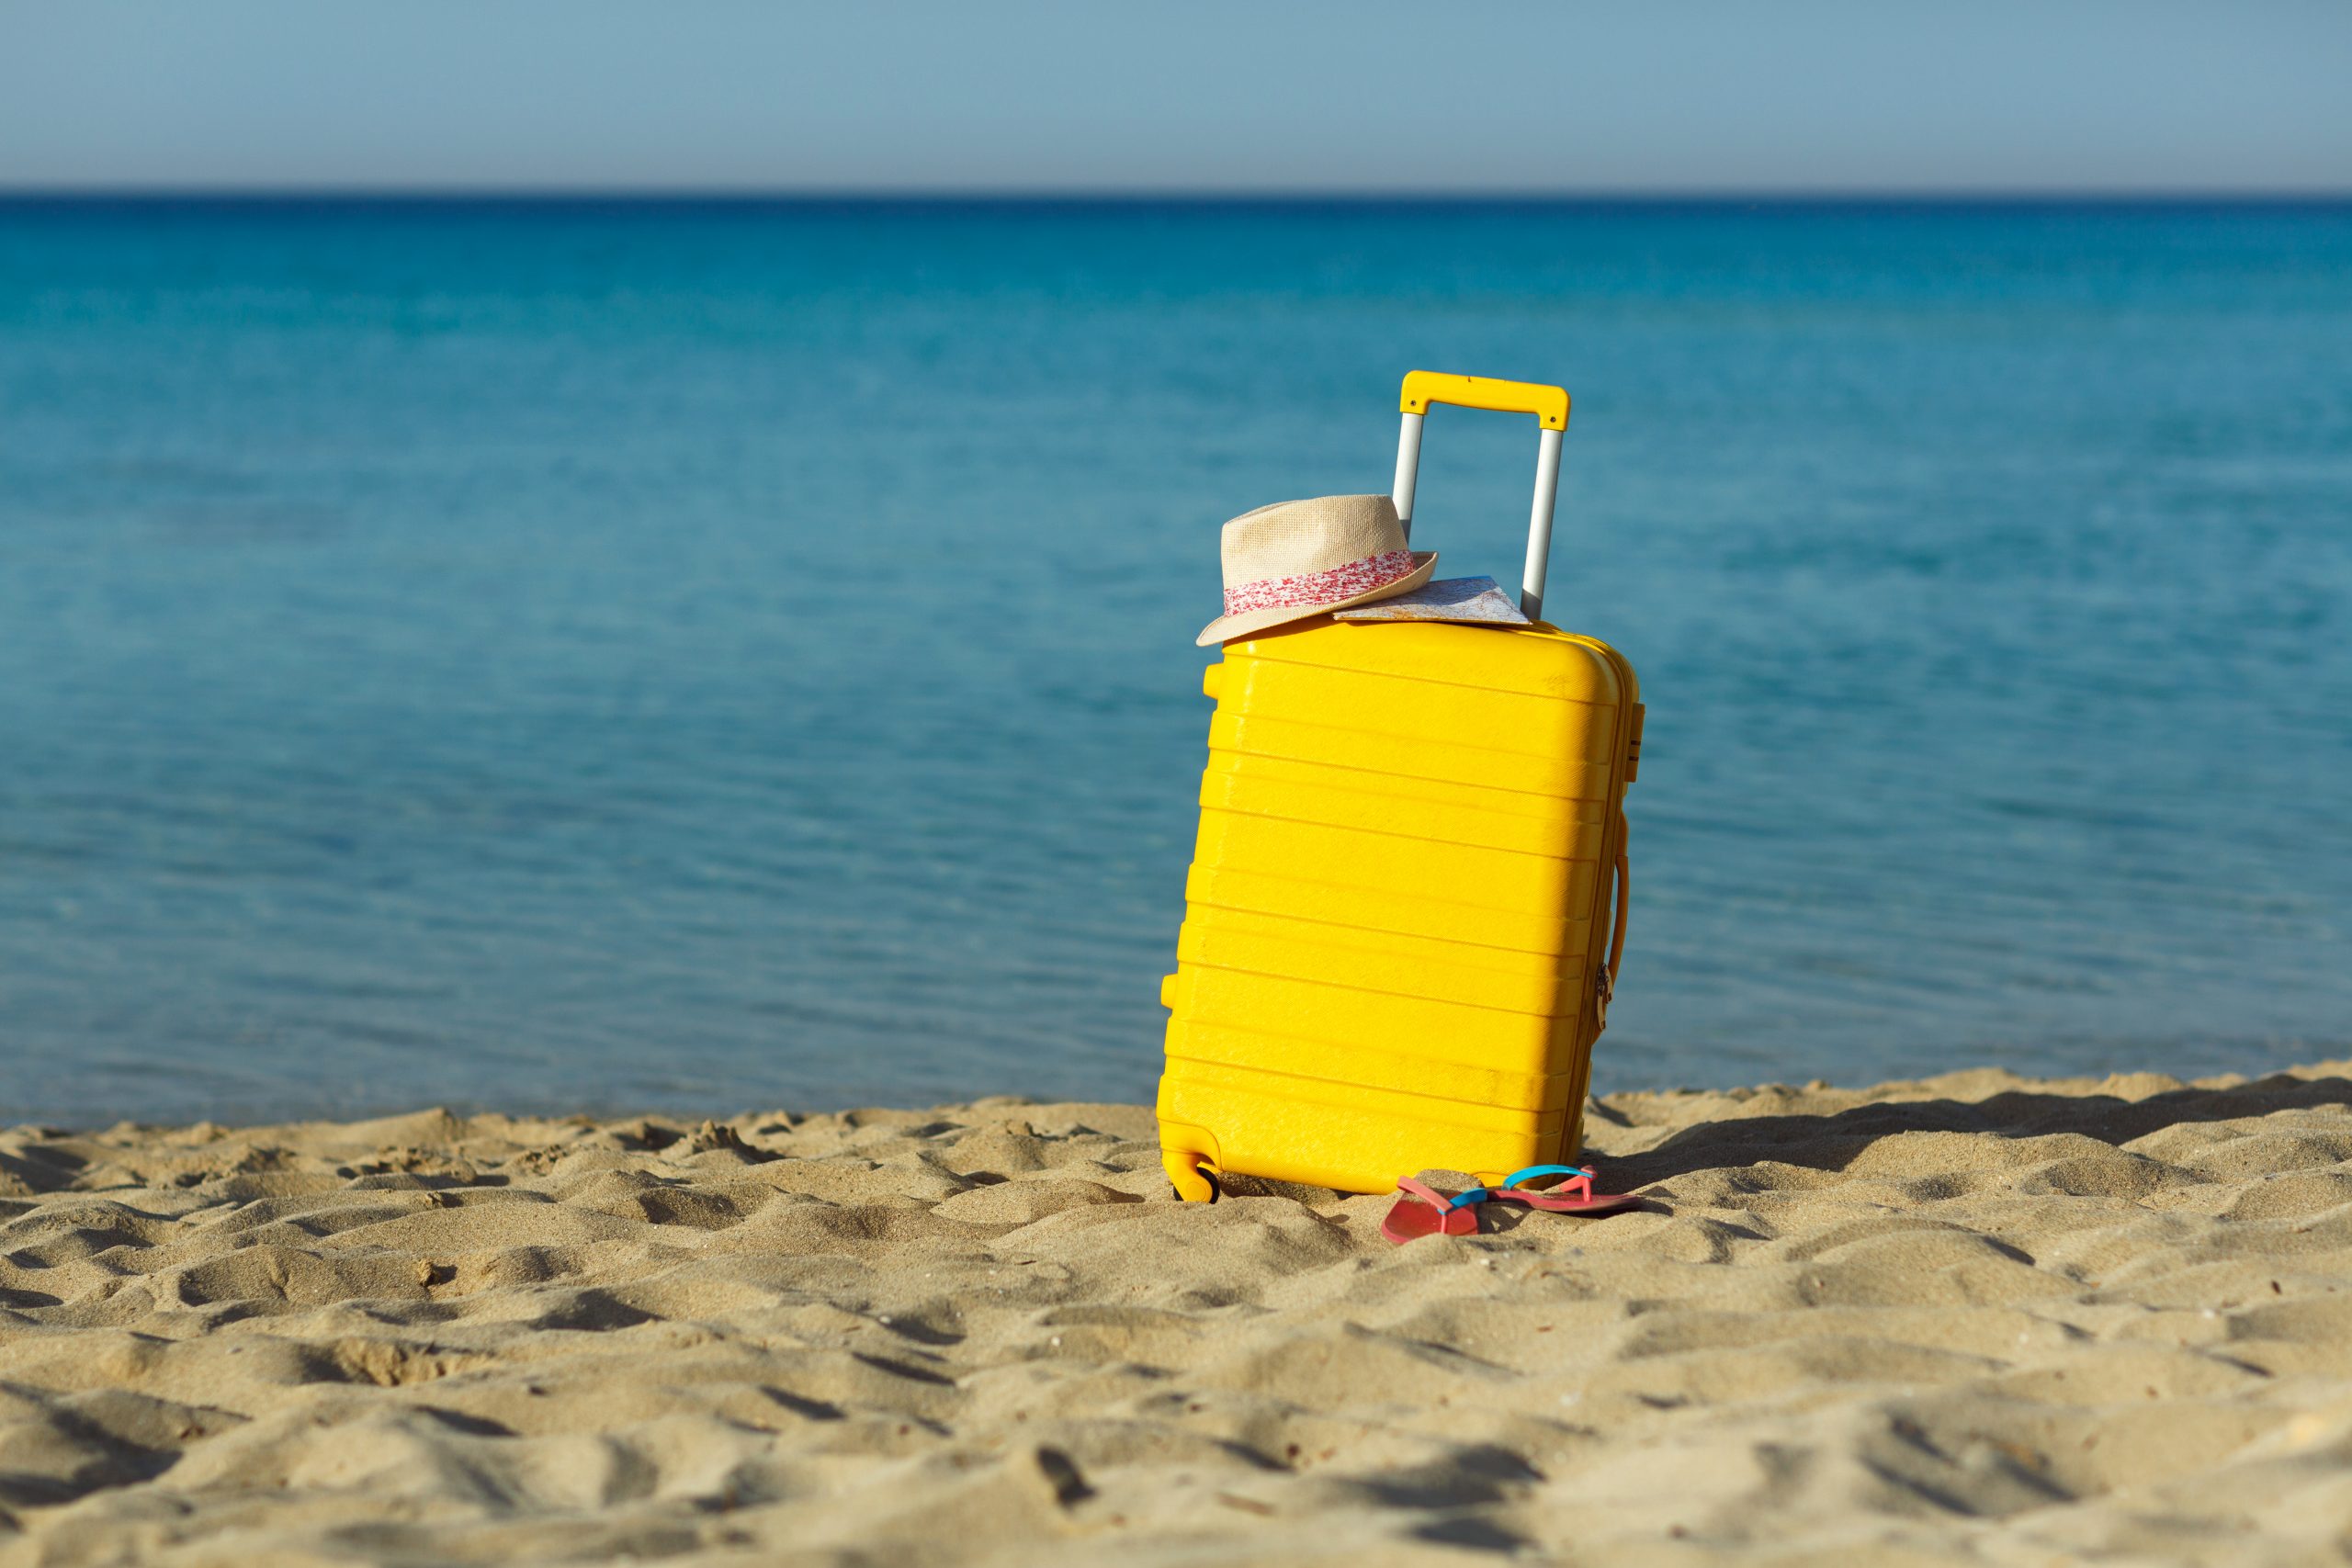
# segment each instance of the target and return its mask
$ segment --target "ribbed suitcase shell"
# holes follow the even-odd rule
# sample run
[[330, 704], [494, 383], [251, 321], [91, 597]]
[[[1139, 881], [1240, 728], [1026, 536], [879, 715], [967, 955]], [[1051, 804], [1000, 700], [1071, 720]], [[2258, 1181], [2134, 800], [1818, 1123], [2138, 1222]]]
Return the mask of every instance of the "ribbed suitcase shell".
[[1601, 1023], [1595, 980], [1609, 944], [1611, 888], [1623, 841], [1623, 796], [1636, 767], [1641, 708], [1631, 666], [1607, 645], [1541, 624], [1521, 631], [1433, 623], [1338, 622], [1325, 616], [1227, 647], [1204, 681], [1216, 703], [1177, 972], [1162, 984], [1170, 1018], [1157, 1111], [1168, 1174], [1188, 1199], [1212, 1195], [1197, 1167], [1366, 1192], [1428, 1168], [1487, 1177], [1567, 1157], [1577, 1148], [1591, 1045]]

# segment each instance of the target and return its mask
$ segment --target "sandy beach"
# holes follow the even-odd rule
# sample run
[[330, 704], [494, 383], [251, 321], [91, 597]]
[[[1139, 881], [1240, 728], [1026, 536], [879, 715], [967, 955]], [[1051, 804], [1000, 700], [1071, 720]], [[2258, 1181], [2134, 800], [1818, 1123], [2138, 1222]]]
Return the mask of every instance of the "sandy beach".
[[1169, 1199], [1144, 1108], [990, 1100], [934, 1110], [593, 1122], [422, 1113], [370, 1122], [0, 1134], [0, 1563], [522, 1562], [616, 1558], [833, 1563], [1420, 1562], [1502, 1553], [1571, 1562], [2341, 1562], [2352, 1511], [2352, 1085], [2338, 1063], [2256, 1080], [2029, 1080], [1989, 1069], [1885, 1086], [1620, 1095], [1596, 1103], [1589, 1125], [1608, 1177], [1655, 1195], [1651, 1211], [1597, 1221], [1488, 1207], [1485, 1235], [1389, 1247], [1374, 1234], [1388, 1199], [1266, 1190], [1196, 1208]]

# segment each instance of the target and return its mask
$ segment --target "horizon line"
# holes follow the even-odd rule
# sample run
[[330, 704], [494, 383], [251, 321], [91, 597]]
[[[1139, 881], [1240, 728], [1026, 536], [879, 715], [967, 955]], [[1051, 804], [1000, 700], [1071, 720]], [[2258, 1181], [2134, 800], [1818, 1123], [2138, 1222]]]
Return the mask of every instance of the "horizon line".
[[18, 185], [0, 183], [0, 203], [399, 204], [861, 205], [1162, 205], [1690, 206], [2318, 206], [2352, 204], [2352, 187], [2212, 189], [1931, 187], [1717, 189], [1528, 189], [1458, 190], [1305, 187], [1272, 189], [1086, 187], [956, 187], [448, 186]]

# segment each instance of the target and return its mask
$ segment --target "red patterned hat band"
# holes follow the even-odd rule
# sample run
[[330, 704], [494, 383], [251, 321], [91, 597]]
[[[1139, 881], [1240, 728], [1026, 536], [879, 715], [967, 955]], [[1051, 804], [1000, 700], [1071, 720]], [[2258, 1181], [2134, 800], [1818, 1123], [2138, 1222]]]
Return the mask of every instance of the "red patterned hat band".
[[1326, 570], [1258, 580], [1225, 590], [1225, 613], [1228, 616], [1272, 607], [1305, 607], [1333, 604], [1375, 591], [1409, 575], [1416, 568], [1410, 549], [1400, 549], [1368, 556]]

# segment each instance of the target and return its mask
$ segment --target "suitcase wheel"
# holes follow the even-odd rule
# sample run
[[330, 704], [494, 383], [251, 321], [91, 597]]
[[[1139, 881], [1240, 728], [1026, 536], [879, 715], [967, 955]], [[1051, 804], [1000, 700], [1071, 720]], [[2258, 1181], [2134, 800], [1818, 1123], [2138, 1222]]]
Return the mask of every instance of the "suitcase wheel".
[[1189, 1160], [1181, 1161], [1171, 1157], [1164, 1162], [1176, 1195], [1182, 1201], [1215, 1203], [1222, 1192], [1214, 1169]]

